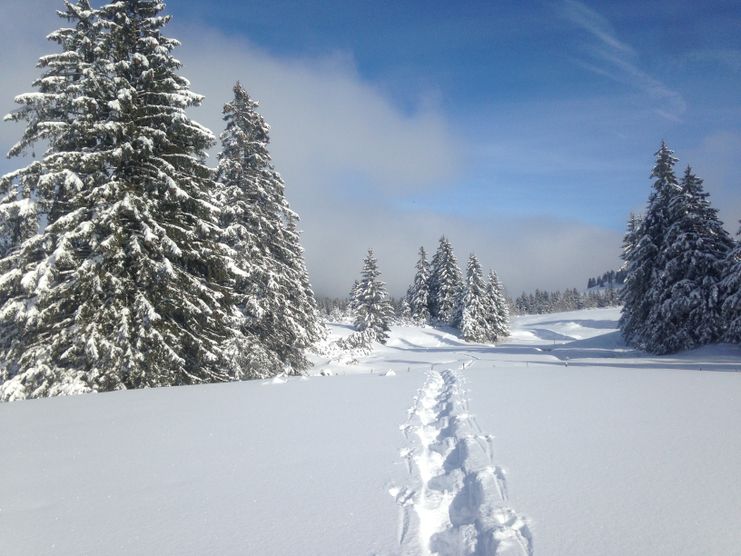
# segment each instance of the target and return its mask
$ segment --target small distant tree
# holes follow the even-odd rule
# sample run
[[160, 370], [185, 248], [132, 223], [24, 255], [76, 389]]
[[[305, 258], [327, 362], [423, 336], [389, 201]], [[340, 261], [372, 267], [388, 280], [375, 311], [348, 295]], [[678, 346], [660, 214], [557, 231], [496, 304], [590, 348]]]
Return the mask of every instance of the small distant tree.
[[400, 311], [400, 318], [401, 322], [405, 323], [411, 323], [415, 322], [412, 316], [411, 309], [407, 297], [405, 297], [401, 300]]
[[471, 254], [468, 262], [465, 289], [462, 304], [462, 312], [460, 329], [464, 339], [468, 341], [479, 342], [485, 342], [491, 337], [487, 317], [488, 310], [485, 295], [485, 286], [480, 265], [475, 255]]
[[356, 317], [354, 323], [357, 330], [362, 332], [368, 329], [372, 329], [378, 342], [385, 343], [388, 339], [389, 326], [393, 316], [393, 309], [390, 302], [377, 265], [377, 261], [372, 250], [369, 250], [365, 259], [360, 280], [356, 289], [355, 302]]
[[461, 315], [461, 307], [463, 288], [463, 279], [451, 244], [447, 238], [443, 236], [440, 239], [438, 248], [432, 260], [429, 288], [431, 317], [440, 322], [453, 326], [458, 326]]
[[489, 334], [492, 341], [509, 336], [510, 332], [509, 323], [509, 309], [504, 291], [496, 273], [492, 270], [489, 274], [485, 295], [487, 310]]
[[430, 298], [429, 288], [430, 274], [430, 268], [424, 247], [420, 247], [419, 252], [419, 258], [416, 267], [416, 273], [413, 282], [408, 291], [406, 299], [410, 313], [411, 319], [417, 323], [422, 324], [429, 322], [430, 316], [429, 308]]

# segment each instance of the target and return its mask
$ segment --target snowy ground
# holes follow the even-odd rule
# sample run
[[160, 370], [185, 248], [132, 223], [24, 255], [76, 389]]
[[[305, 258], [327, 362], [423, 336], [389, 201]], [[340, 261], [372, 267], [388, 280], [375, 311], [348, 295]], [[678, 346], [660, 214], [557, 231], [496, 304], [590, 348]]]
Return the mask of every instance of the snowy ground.
[[[3, 478], [0, 482], [0, 554], [166, 554], [347, 555], [387, 554], [694, 555], [741, 554], [741, 350], [734, 346], [715, 346], [672, 357], [646, 357], [624, 348], [615, 327], [617, 311], [608, 309], [519, 318], [510, 341], [497, 347], [466, 344], [452, 334], [430, 328], [396, 327], [389, 342], [369, 355], [316, 357], [316, 371], [335, 376], [92, 395], [0, 404]], [[339, 323], [331, 329], [335, 338], [351, 331]]]

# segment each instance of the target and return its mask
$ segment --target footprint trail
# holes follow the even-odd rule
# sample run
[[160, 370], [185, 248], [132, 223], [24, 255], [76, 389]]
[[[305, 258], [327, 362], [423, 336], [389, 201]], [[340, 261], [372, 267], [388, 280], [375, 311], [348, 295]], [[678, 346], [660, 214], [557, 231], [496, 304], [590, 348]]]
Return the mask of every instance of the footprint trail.
[[405, 555], [532, 556], [534, 552], [532, 536], [525, 518], [509, 507], [505, 472], [493, 463], [493, 437], [481, 430], [474, 416], [470, 414], [462, 371], [475, 362], [465, 361], [459, 370], [428, 371], [425, 383], [408, 412], [408, 419], [400, 428], [410, 445], [401, 452], [409, 472], [409, 483], [404, 487], [390, 490], [400, 507], [399, 541], [401, 553]]

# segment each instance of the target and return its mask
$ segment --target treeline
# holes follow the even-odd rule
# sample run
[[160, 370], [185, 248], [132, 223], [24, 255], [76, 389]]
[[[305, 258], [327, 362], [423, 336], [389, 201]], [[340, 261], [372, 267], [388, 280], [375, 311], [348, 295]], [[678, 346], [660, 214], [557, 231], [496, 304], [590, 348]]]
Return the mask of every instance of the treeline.
[[587, 289], [596, 288], [615, 288], [620, 287], [623, 285], [627, 272], [624, 268], [616, 271], [612, 270], [606, 272], [601, 276], [589, 278], [587, 284]]
[[605, 290], [581, 292], [574, 288], [561, 291], [547, 291], [536, 289], [534, 293], [523, 293], [512, 302], [513, 312], [519, 315], [528, 314], [541, 314], [579, 310], [584, 309], [616, 306], [620, 304], [617, 290], [610, 288]]
[[309, 364], [303, 352], [323, 334], [297, 231], [297, 216], [285, 200], [283, 180], [273, 167], [268, 149], [268, 126], [257, 110], [257, 104], [238, 83], [232, 99], [224, 106], [224, 128], [217, 168], [206, 166], [206, 152], [217, 143], [212, 132], [191, 119], [188, 110], [201, 104], [203, 98], [191, 91], [172, 52], [179, 42], [161, 34], [169, 19], [160, 0], [125, 0], [94, 9], [88, 0], [66, 1], [65, 26], [48, 36], [62, 51], [41, 57], [35, 91], [15, 98], [20, 107], [6, 119], [25, 123], [24, 135], [8, 154], [15, 156], [44, 149], [30, 164], [0, 178], [0, 397], [5, 400], [84, 392], [228, 381], [299, 372]]
[[[442, 237], [432, 261], [428, 261], [424, 247], [420, 248], [414, 279], [400, 305], [398, 312], [403, 320], [417, 324], [447, 325], [459, 329], [464, 340], [480, 342], [492, 342], [509, 334], [509, 311], [501, 284], [495, 272], [490, 271], [486, 280], [477, 257], [473, 254], [469, 256], [465, 277], [460, 269], [451, 244], [447, 238]], [[384, 343], [388, 337], [389, 327], [394, 316], [394, 309], [382, 281], [374, 253], [370, 250], [364, 261], [361, 278], [352, 286], [348, 308], [354, 315], [355, 328], [361, 333], [371, 333], [370, 338]]]
[[625, 283], [620, 295], [623, 305], [620, 323], [623, 335], [629, 345], [657, 354], [670, 353], [720, 341], [741, 343], [741, 246], [729, 236], [709, 200], [709, 195], [704, 191], [703, 182], [688, 165], [680, 181], [673, 170], [678, 159], [664, 142], [656, 153], [656, 161], [651, 175], [654, 181], [644, 217], [631, 215], [624, 241]]

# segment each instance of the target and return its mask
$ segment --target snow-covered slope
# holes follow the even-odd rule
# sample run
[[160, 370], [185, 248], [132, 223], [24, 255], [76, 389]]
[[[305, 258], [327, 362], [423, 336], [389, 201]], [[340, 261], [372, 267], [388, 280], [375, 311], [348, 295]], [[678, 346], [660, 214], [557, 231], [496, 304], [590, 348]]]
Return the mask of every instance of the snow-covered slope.
[[[497, 347], [463, 343], [451, 331], [395, 326], [389, 343], [368, 354], [315, 356], [315, 375], [307, 378], [101, 394], [0, 404], [3, 474], [0, 484], [0, 554], [178, 554], [337, 555], [395, 554], [692, 555], [739, 553], [741, 513], [741, 350], [735, 346], [716, 346], [670, 357], [648, 357], [624, 347], [616, 330], [617, 310], [607, 309], [516, 318], [511, 339]], [[350, 333], [347, 327], [335, 325], [334, 338]]]

